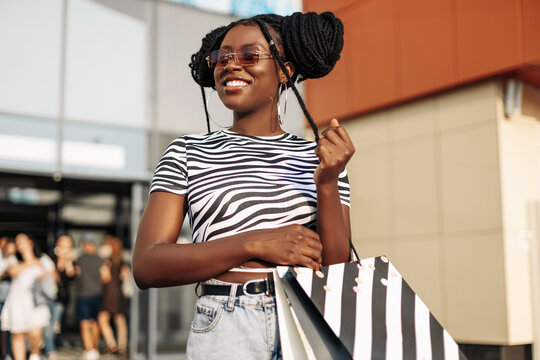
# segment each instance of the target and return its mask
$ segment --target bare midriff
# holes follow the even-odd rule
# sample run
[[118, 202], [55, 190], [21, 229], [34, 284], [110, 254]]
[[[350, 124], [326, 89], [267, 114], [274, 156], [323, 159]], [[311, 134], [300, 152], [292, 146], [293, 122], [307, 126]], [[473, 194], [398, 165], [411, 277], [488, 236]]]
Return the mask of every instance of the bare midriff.
[[[228, 271], [226, 272], [214, 277], [214, 278], [222, 281], [234, 283], [238, 283], [242, 284], [250, 280], [267, 278], [269, 272], [246, 272]], [[262, 261], [255, 260], [251, 260], [244, 263], [239, 267], [252, 268], [270, 268], [275, 267], [275, 264], [270, 263]]]

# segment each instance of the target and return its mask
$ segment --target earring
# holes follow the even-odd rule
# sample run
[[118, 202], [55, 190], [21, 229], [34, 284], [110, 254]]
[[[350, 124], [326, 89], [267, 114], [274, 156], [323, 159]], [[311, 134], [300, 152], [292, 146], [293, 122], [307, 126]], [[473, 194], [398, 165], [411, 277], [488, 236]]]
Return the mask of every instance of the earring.
[[[285, 118], [287, 107], [287, 103], [288, 97], [287, 88], [285, 83], [282, 83], [279, 90], [278, 97], [277, 105], [278, 109], [278, 120], [281, 126], [282, 124], [283, 126], [283, 119]], [[281, 113], [281, 105], [280, 107], [281, 99], [281, 92], [284, 91], [285, 93], [284, 113], [282, 117]]]

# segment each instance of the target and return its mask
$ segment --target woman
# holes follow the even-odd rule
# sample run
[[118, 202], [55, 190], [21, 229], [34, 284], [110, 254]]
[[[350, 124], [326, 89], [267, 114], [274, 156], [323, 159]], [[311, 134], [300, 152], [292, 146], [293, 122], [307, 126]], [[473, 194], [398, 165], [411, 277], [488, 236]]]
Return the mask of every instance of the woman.
[[[170, 144], [156, 169], [146, 210], [142, 218], [133, 255], [134, 277], [141, 288], [169, 286], [201, 282], [202, 296], [198, 299], [187, 347], [186, 359], [281, 358], [274, 297], [269, 295], [265, 280], [269, 268], [278, 265], [297, 265], [319, 270], [321, 266], [348, 261], [350, 231], [348, 182], [344, 168], [355, 150], [350, 138], [335, 119], [318, 139], [318, 132], [293, 83], [300, 79], [321, 77], [330, 72], [338, 59], [343, 45], [343, 25], [333, 14], [296, 13], [290, 16], [262, 15], [237, 21], [212, 31], [203, 39], [201, 49], [192, 56], [191, 67], [193, 78], [201, 87], [204, 99], [204, 87], [214, 87], [225, 106], [233, 111], [233, 124], [230, 129], [194, 136], [182, 136]], [[319, 142], [306, 141], [283, 131], [280, 123], [279, 94], [286, 87], [292, 87]], [[193, 244], [176, 244], [184, 216], [189, 211]]]
[[46, 304], [36, 305], [34, 299], [33, 288], [36, 281], [41, 279], [51, 269], [45, 269], [43, 263], [40, 259], [42, 254], [32, 240], [25, 233], [16, 235], [16, 248], [23, 261], [18, 262], [14, 256], [10, 258], [10, 264], [8, 271], [12, 281], [7, 299], [1, 314], [1, 322], [2, 330], [12, 332], [12, 351], [14, 360], [26, 360], [26, 349], [25, 336], [28, 336], [30, 348], [30, 360], [39, 360], [43, 338], [42, 333], [43, 328], [48, 325], [50, 314]]
[[[101, 271], [102, 281], [103, 282], [100, 311], [98, 315], [98, 321], [99, 327], [107, 345], [104, 353], [113, 353], [122, 356], [126, 356], [127, 344], [127, 334], [128, 334], [126, 317], [127, 309], [127, 301], [122, 292], [122, 281], [126, 279], [130, 276], [129, 266], [122, 261], [123, 250], [121, 241], [117, 237], [107, 236], [100, 250], [107, 259]], [[115, 339], [111, 324], [111, 318], [113, 318], [117, 333], [118, 343]]]
[[61, 333], [62, 318], [64, 311], [68, 305], [70, 300], [70, 285], [75, 277], [75, 261], [76, 255], [73, 246], [73, 241], [71, 237], [67, 235], [60, 235], [57, 240], [52, 258], [56, 267], [55, 278], [58, 290], [56, 299], [48, 304], [51, 316], [49, 324], [44, 330], [45, 348], [48, 360], [55, 360], [58, 358], [56, 352], [56, 336]]

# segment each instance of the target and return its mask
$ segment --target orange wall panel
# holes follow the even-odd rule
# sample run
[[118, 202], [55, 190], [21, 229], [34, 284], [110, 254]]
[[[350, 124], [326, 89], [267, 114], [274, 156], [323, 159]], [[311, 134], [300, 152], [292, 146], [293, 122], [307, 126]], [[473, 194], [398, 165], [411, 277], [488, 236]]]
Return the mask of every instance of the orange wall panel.
[[459, 80], [476, 77], [480, 74], [491, 73], [501, 69], [514, 67], [522, 61], [522, 44], [520, 24], [518, 20], [519, 0], [455, 0], [456, 4], [458, 73]]
[[[308, 109], [313, 116], [316, 123], [321, 124], [323, 119], [342, 118], [346, 115], [350, 108], [350, 103], [347, 98], [351, 84], [348, 80], [350, 77], [348, 64], [352, 58], [346, 55], [349, 47], [344, 46], [340, 59], [330, 74], [322, 78], [306, 80], [306, 102], [309, 104]], [[345, 35], [344, 43], [347, 44], [349, 36]], [[318, 91], [311, 91], [315, 88]]]
[[527, 62], [539, 61], [540, 57], [540, 0], [522, 0], [523, 27], [524, 47], [524, 60]]
[[[304, 10], [320, 12], [332, 9], [345, 25], [345, 46], [342, 57], [335, 70], [327, 78], [307, 82], [306, 91], [308, 104], [318, 124], [325, 124], [333, 116], [346, 118], [484, 78], [502, 74], [514, 74], [529, 65], [540, 64], [540, 0], [304, 0]], [[526, 77], [539, 86], [536, 74]]]
[[398, 22], [399, 61], [400, 95], [406, 97], [422, 92], [427, 88], [439, 88], [452, 81], [457, 77], [457, 72], [455, 52], [455, 38], [452, 32], [454, 17], [448, 15], [453, 13], [452, 0], [419, 0], [415, 1], [407, 0], [398, 0], [397, 3], [399, 15]]
[[398, 96], [397, 82], [396, 35], [396, 28], [394, 19], [395, 11], [392, 1], [379, 1], [360, 2], [358, 6], [349, 8], [345, 14], [338, 14], [347, 18], [347, 22], [355, 25], [346, 29], [350, 34], [350, 40], [345, 45], [350, 49], [347, 55], [351, 57], [349, 82], [351, 83], [351, 108], [358, 108], [387, 103]]

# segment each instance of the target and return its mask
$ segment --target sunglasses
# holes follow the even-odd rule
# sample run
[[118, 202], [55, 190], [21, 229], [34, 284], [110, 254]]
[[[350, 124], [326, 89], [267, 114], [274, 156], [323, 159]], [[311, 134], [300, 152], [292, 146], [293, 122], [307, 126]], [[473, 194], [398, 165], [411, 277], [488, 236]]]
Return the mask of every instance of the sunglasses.
[[254, 46], [248, 46], [236, 50], [232, 52], [226, 49], [221, 49], [212, 51], [206, 58], [209, 68], [219, 68], [224, 67], [228, 64], [230, 60], [234, 59], [236, 63], [244, 67], [253, 65], [257, 63], [259, 59], [271, 59], [273, 55], [264, 53], [258, 50], [258, 48]]

